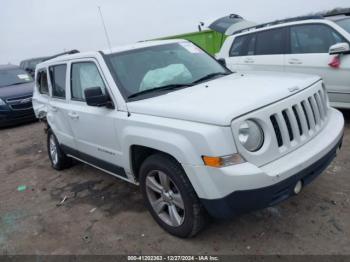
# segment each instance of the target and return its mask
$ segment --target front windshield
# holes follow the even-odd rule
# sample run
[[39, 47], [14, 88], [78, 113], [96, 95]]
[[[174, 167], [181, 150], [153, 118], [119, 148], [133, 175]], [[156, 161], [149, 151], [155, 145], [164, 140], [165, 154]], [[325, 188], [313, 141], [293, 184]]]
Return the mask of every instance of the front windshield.
[[119, 53], [112, 54], [107, 56], [108, 61], [123, 94], [126, 97], [148, 90], [152, 90], [171, 85], [188, 85], [206, 76], [213, 74], [226, 74], [229, 72], [224, 68], [218, 62], [192, 43], [188, 42], [181, 42], [179, 43], [167, 44], [138, 49]]
[[350, 33], [350, 18], [345, 18], [347, 19], [343, 19], [341, 20], [335, 22], [345, 30]]
[[15, 85], [29, 82], [33, 81], [32, 77], [25, 71], [21, 69], [17, 68], [13, 68], [11, 69], [4, 69], [0, 70], [0, 87]]

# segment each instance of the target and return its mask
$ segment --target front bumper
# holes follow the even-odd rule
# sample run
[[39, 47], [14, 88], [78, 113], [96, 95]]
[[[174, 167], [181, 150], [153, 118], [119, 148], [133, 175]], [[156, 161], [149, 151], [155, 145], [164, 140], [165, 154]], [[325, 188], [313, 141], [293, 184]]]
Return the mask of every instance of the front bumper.
[[259, 167], [251, 163], [247, 162], [239, 165], [235, 165], [222, 168], [212, 168], [204, 166], [182, 165], [191, 182], [198, 196], [202, 201], [209, 213], [215, 217], [229, 217], [235, 214], [270, 206], [276, 204], [292, 195], [293, 189], [297, 181], [302, 180], [304, 184], [308, 183], [323, 171], [329, 164], [336, 155], [336, 150], [341, 144], [344, 128], [344, 119], [341, 113], [334, 109], [329, 109], [329, 115], [328, 122], [321, 131], [310, 141], [286, 155], [272, 162]]
[[18, 110], [14, 111], [10, 110], [6, 111], [0, 111], [0, 127], [5, 127], [22, 123], [30, 122], [36, 120], [36, 118], [33, 109], [29, 109], [27, 110]]
[[211, 215], [217, 218], [227, 218], [232, 216], [250, 211], [264, 208], [275, 205], [288, 198], [295, 195], [294, 188], [298, 181], [302, 181], [303, 186], [307, 185], [324, 171], [336, 156], [337, 149], [341, 147], [342, 138], [326, 155], [310, 166], [290, 177], [276, 184], [267, 187], [241, 191], [236, 191], [221, 199], [201, 199], [203, 204]]

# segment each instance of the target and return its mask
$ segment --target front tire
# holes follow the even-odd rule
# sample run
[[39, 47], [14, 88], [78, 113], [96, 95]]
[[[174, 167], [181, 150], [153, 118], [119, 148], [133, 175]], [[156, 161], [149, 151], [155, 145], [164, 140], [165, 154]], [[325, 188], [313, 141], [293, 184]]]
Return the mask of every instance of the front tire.
[[207, 215], [183, 169], [179, 163], [174, 159], [164, 154], [155, 154], [147, 158], [142, 165], [140, 171], [140, 180], [141, 190], [147, 207], [153, 217], [162, 228], [171, 234], [180, 237], [185, 238], [194, 236], [203, 228], [207, 221]]
[[61, 148], [60, 144], [59, 144], [57, 139], [51, 129], [49, 129], [47, 135], [47, 149], [50, 161], [53, 168], [57, 170], [62, 170], [71, 166], [72, 164], [72, 159], [66, 156]]

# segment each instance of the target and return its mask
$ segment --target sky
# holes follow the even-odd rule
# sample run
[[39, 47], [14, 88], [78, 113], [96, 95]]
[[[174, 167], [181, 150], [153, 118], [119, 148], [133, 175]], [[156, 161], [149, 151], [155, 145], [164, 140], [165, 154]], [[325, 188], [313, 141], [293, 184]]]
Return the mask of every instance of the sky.
[[196, 31], [199, 22], [203, 21], [209, 23], [220, 17], [233, 13], [239, 14], [248, 20], [260, 23], [278, 19], [308, 14], [314, 12], [332, 9], [336, 7], [350, 7], [350, 0], [246, 0], [242, 1], [234, 0], [100, 0], [0, 0], [0, 64], [18, 64], [21, 60], [34, 57], [51, 55], [72, 49], [83, 51], [102, 50], [108, 47], [101, 20], [97, 7], [101, 6], [102, 11], [112, 46], [131, 43], [142, 40], [183, 33]]

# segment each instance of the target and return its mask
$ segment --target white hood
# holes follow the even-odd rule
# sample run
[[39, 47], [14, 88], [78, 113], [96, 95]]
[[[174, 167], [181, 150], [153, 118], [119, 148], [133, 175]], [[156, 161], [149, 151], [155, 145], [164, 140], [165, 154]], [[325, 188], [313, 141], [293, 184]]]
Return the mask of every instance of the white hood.
[[171, 92], [159, 96], [127, 103], [128, 109], [131, 113], [145, 114], [162, 117], [171, 118], [220, 125], [228, 126], [233, 119], [262, 107], [283, 99], [298, 92], [296, 86], [300, 90], [305, 89], [321, 79], [317, 76], [298, 74], [289, 74], [274, 72], [251, 72], [242, 74], [236, 73], [191, 87]]

